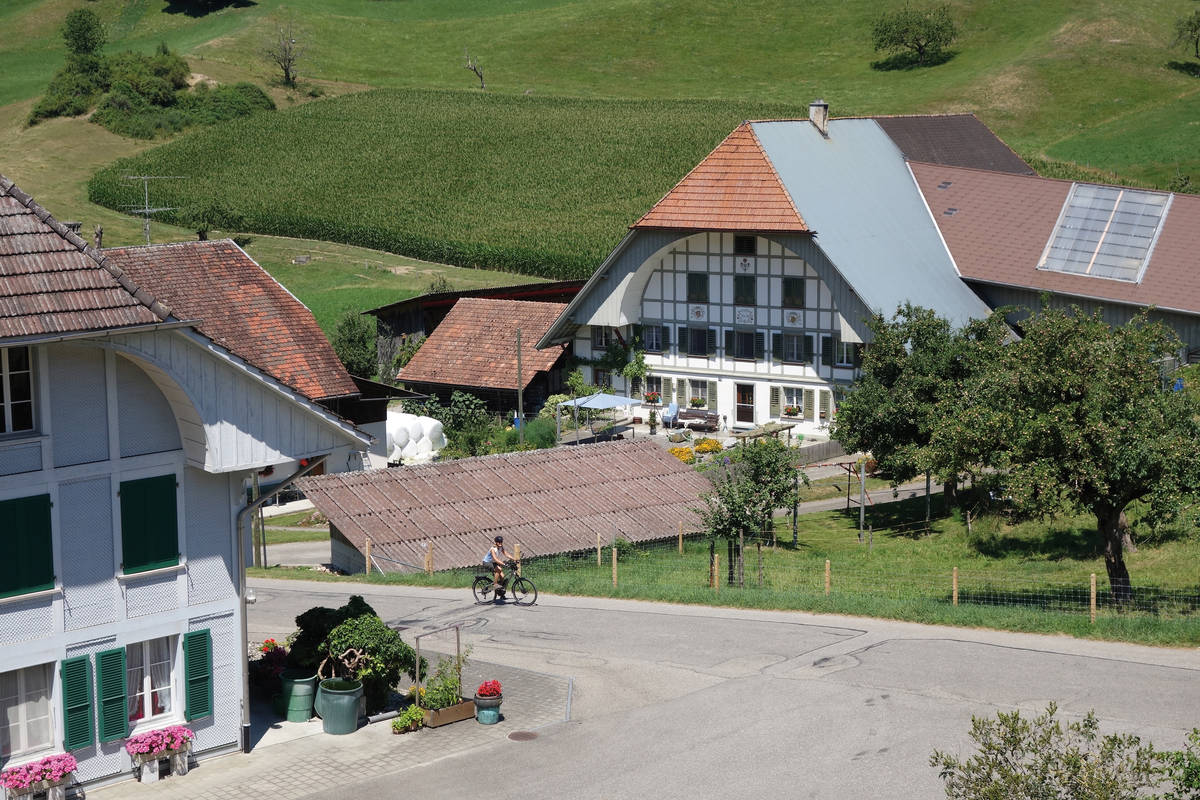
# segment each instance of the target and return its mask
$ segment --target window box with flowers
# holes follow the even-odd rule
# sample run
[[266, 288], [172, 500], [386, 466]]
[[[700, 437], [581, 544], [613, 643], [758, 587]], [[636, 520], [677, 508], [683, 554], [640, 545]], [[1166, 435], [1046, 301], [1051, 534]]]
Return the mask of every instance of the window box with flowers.
[[500, 720], [500, 714], [499, 710], [502, 700], [502, 688], [500, 682], [495, 680], [487, 680], [480, 684], [473, 699], [475, 707], [477, 721], [481, 724], [497, 724]]
[[184, 775], [188, 773], [188, 759], [195, 736], [191, 730], [183, 726], [173, 725], [165, 728], [137, 733], [126, 739], [125, 748], [132, 760], [140, 782], [147, 783], [157, 781], [162, 774], [162, 764], [169, 761], [169, 774]]
[[71, 754], [57, 754], [48, 756], [36, 761], [3, 770], [0, 774], [0, 785], [6, 789], [9, 798], [27, 798], [42, 794], [49, 800], [64, 800], [66, 787], [77, 767], [76, 759]]
[[800, 407], [795, 405], [786, 405], [782, 408], [784, 417], [791, 417], [800, 418], [802, 411]]
[[658, 391], [648, 391], [643, 394], [645, 404], [656, 405], [661, 402], [661, 393]]
[[704, 397], [700, 397], [691, 397], [689, 401], [689, 406], [692, 408], [703, 408], [707, 406], [707, 401]]

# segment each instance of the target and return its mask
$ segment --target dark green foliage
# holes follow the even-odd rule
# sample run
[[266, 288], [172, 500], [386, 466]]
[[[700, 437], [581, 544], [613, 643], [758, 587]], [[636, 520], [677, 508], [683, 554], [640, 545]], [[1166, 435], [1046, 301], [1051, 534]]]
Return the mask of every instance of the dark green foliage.
[[[554, 420], [539, 417], [525, 422], [524, 443], [526, 449], [543, 449], [553, 447], [557, 442], [557, 435]], [[520, 434], [518, 429], [514, 427], [504, 430], [502, 441], [505, 450], [518, 450], [520, 442]]]
[[882, 14], [873, 25], [872, 40], [875, 51], [898, 52], [908, 54], [917, 65], [926, 65], [935, 61], [940, 62], [945, 48], [955, 40], [958, 32], [948, 5], [922, 10], [916, 10], [906, 5], [903, 9]]
[[392, 367], [392, 376], [386, 376], [390, 379], [412, 360], [421, 346], [426, 340], [426, 336], [409, 336], [398, 349]]
[[288, 665], [291, 667], [314, 675], [327, 653], [325, 645], [331, 631], [339, 625], [348, 620], [366, 615], [377, 616], [373, 608], [359, 595], [352, 595], [345, 606], [334, 609], [326, 607], [314, 607], [296, 617], [295, 621], [298, 629], [289, 639]]
[[335, 663], [349, 649], [358, 650], [363, 657], [352, 670], [338, 668], [337, 674], [362, 680], [368, 713], [376, 713], [385, 707], [389, 692], [396, 687], [403, 673], [415, 680], [416, 666], [416, 654], [413, 648], [402, 641], [399, 633], [389, 627], [375, 614], [364, 614], [349, 618], [331, 630], [325, 643], [325, 648], [331, 663]]
[[1162, 771], [1165, 778], [1172, 786], [1172, 790], [1161, 796], [1161, 800], [1200, 800], [1200, 728], [1195, 728], [1188, 734], [1185, 748], [1180, 751], [1170, 751], [1159, 753], [1158, 757], [1162, 764]]
[[1172, 42], [1172, 46], [1184, 46], [1192, 48], [1194, 57], [1200, 58], [1200, 10], [1195, 10], [1190, 15], [1178, 19], [1175, 24], [1175, 36]]
[[1041, 800], [1046, 797], [1061, 800], [1124, 800], [1144, 796], [1142, 790], [1157, 786], [1155, 749], [1149, 744], [1143, 745], [1137, 736], [1120, 734], [1099, 735], [1099, 723], [1091, 711], [1082, 721], [1063, 724], [1055, 717], [1057, 706], [1051, 702], [1046, 711], [1031, 720], [1017, 712], [999, 712], [996, 719], [973, 717], [970, 737], [979, 751], [967, 759], [934, 750], [929, 765], [938, 769], [945, 786], [946, 797], [955, 800]]
[[338, 322], [331, 341], [333, 348], [349, 373], [354, 376], [370, 378], [377, 370], [377, 343], [376, 320], [373, 316], [360, 314], [354, 311], [347, 311]]
[[[132, 86], [125, 83], [115, 83], [100, 104], [92, 119], [115, 133], [135, 138], [149, 139], [171, 134], [196, 125], [211, 124], [275, 108], [273, 101], [258, 87], [248, 83], [242, 83], [212, 88], [203, 83], [190, 92], [181, 91], [165, 97], [169, 102], [159, 103], [149, 101]], [[160, 92], [163, 87], [159, 84], [150, 87]]]
[[[796, 475], [793, 465], [794, 452], [776, 438], [761, 438], [733, 449], [728, 456], [728, 463], [721, 462], [713, 478], [714, 491], [703, 496], [706, 506], [699, 510], [707, 531], [712, 536], [737, 537], [740, 532], [746, 536], [755, 536], [769, 528], [772, 513], [777, 509], [790, 504], [795, 494]], [[808, 478], [802, 475], [801, 484], [807, 486]]]
[[100, 96], [108, 87], [110, 82], [107, 62], [101, 57], [90, 55], [70, 56], [66, 67], [55, 74], [42, 98], [35, 104], [28, 118], [30, 126], [42, 120], [63, 116], [78, 116], [90, 110]]
[[76, 55], [94, 55], [105, 45], [106, 37], [103, 26], [97, 14], [89, 8], [77, 8], [67, 14], [62, 29], [62, 34], [69, 53]]
[[426, 706], [431, 709], [442, 709], [456, 704], [462, 701], [462, 691], [460, 674], [462, 665], [465, 661], [465, 653], [463, 658], [450, 659], [446, 658], [439, 659], [435, 672], [425, 683], [425, 694], [423, 700]]

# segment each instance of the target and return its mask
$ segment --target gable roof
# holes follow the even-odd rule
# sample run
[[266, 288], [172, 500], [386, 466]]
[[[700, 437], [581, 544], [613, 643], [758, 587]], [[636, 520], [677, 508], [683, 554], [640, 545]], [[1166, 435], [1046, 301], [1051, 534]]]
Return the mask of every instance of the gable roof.
[[554, 302], [574, 296], [585, 284], [585, 278], [559, 281], [541, 281], [533, 283], [486, 287], [467, 290], [454, 290], [439, 292], [428, 292], [361, 312], [381, 317], [415, 308], [451, 307], [460, 299], [466, 297]]
[[422, 566], [427, 542], [432, 542], [434, 570], [477, 565], [496, 534], [503, 535], [508, 548], [520, 543], [524, 558], [594, 548], [597, 530], [608, 536], [613, 532], [634, 542], [673, 537], [682, 521], [686, 533], [700, 530], [700, 521], [693, 509], [712, 483], [650, 439], [637, 439], [486, 456], [410, 467], [303, 478], [296, 483], [336, 530], [362, 551], [369, 537], [384, 569], [396, 569], [396, 563]]
[[961, 273], [966, 280], [1146, 306], [1195, 314], [1200, 313], [1200, 282], [1197, 278], [1196, 252], [1200, 241], [1200, 196], [1175, 194], [1140, 282], [1122, 281], [1037, 268], [1073, 184], [1069, 181], [916, 163], [910, 167]]
[[56, 219], [10, 180], [0, 174], [0, 338], [33, 338], [161, 323], [172, 319], [172, 311], [152, 293]]
[[536, 345], [567, 306], [563, 304], [478, 298], [461, 298], [397, 376], [398, 380], [412, 383], [514, 390], [518, 389], [516, 345], [516, 330], [522, 329], [522, 376], [526, 386], [539, 372], [551, 369], [563, 351], [562, 345], [537, 350]]
[[360, 393], [309, 310], [234, 243], [228, 239], [105, 249], [103, 254], [132, 278], [166, 300], [180, 314], [195, 320], [194, 326], [201, 334], [288, 386], [315, 400]]
[[703, 160], [631, 227], [760, 232], [811, 233], [809, 228], [763, 150], [750, 124], [744, 122], [731, 133]]
[[909, 115], [872, 117], [897, 146], [907, 160], [974, 168], [1028, 175], [1035, 175], [1035, 171], [973, 114], [945, 114], [941, 115]]

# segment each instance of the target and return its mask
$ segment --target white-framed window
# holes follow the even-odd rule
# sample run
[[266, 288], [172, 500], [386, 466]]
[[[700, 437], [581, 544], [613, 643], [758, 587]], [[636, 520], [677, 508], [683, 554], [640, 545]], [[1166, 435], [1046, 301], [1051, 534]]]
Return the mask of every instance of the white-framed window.
[[44, 664], [23, 669], [0, 673], [0, 759], [23, 756], [51, 748], [53, 744], [53, 727], [51, 705], [51, 693], [53, 681], [53, 664]]
[[175, 642], [172, 636], [126, 645], [127, 691], [130, 728], [148, 720], [169, 717], [175, 707], [173, 687]]
[[780, 357], [783, 362], [790, 363], [809, 363], [813, 361], [814, 355], [814, 346], [811, 334], [782, 334], [782, 350]]
[[658, 325], [650, 325], [644, 327], [642, 332], [643, 346], [644, 350], [648, 352], [663, 352], [663, 346], [662, 327]]
[[30, 351], [28, 347], [0, 348], [0, 435], [30, 431], [34, 430], [33, 378]]
[[663, 379], [659, 376], [647, 376], [645, 379], [645, 393], [655, 392], [659, 393], [660, 398], [662, 397], [663, 387]]
[[862, 345], [858, 343], [838, 341], [835, 353], [835, 361], [837, 366], [858, 366], [859, 362]]
[[688, 382], [689, 392], [689, 406], [702, 408], [707, 407], [709, 399], [708, 394], [708, 382], [701, 380]]
[[613, 340], [612, 330], [606, 327], [596, 326], [591, 328], [591, 342], [593, 351], [605, 351]]

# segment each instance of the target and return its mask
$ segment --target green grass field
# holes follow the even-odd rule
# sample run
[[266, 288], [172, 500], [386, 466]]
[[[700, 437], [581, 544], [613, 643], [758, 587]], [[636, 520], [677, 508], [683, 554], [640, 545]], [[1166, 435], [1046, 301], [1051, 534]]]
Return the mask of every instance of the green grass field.
[[[781, 519], [776, 547], [767, 542], [762, 549], [762, 585], [758, 578], [758, 549], [752, 542], [746, 546], [742, 587], [728, 585], [728, 551], [723, 540], [718, 542], [720, 586], [708, 587], [708, 543], [689, 539], [681, 556], [672, 540], [659, 544], [618, 547], [618, 587], [612, 587], [611, 551], [605, 546], [598, 567], [595, 552], [527, 558], [523, 571], [547, 594], [625, 597], [661, 601], [763, 608], [799, 609], [974, 627], [985, 627], [1184, 646], [1200, 644], [1200, 585], [1193, 567], [1200, 556], [1200, 539], [1183, 537], [1144, 542], [1127, 560], [1138, 597], [1136, 610], [1119, 609], [1108, 600], [1103, 562], [1095, 553], [1094, 522], [1085, 517], [1009, 526], [992, 517], [976, 523], [971, 534], [956, 516], [936, 518], [928, 535], [913, 531], [910, 523], [923, 519], [924, 499], [919, 497], [870, 510], [867, 523], [874, 528], [863, 543], [857, 539], [857, 514], [830, 512], [801, 516], [798, 548], [791, 545], [790, 522]], [[340, 578], [302, 569], [256, 570], [256, 576], [459, 587], [466, 590], [477, 570], [454, 570], [432, 574], [350, 576]], [[1089, 620], [1089, 578], [1098, 575], [1098, 618], [1094, 626]], [[953, 604], [953, 568], [959, 570], [959, 604]], [[830, 561], [830, 593], [825, 595], [825, 561]], [[934, 502], [935, 512], [942, 512], [940, 496]]]

